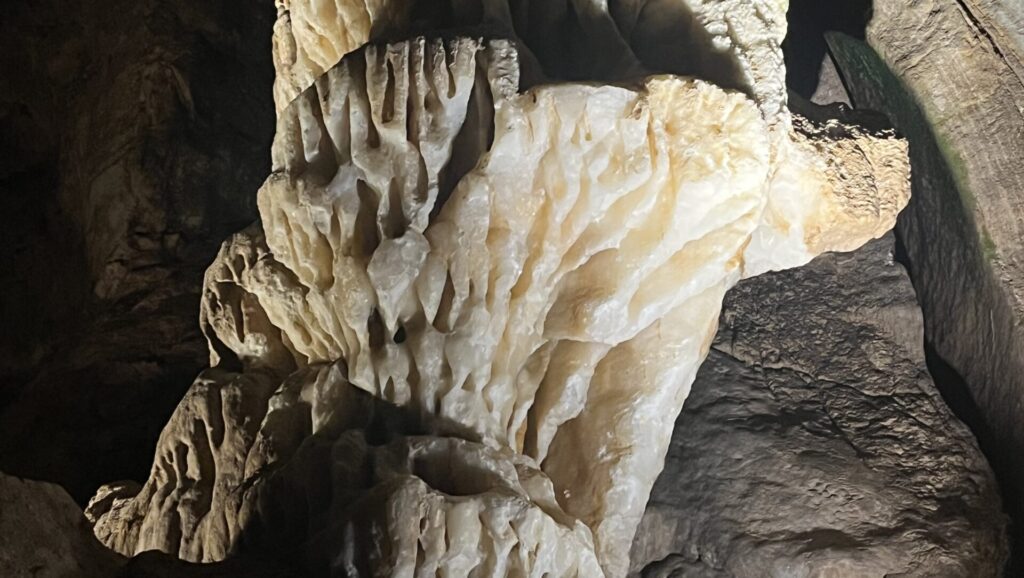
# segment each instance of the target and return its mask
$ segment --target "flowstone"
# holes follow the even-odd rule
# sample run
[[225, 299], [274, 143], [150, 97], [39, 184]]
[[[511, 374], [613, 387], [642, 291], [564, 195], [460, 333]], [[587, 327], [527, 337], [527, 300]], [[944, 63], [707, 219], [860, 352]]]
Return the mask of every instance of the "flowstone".
[[[607, 84], [536, 81], [555, 56], [518, 38], [457, 33], [334, 50], [310, 71], [320, 75], [280, 110], [271, 175], [258, 194], [261, 221], [228, 240], [206, 275], [201, 318], [211, 349], [211, 368], [199, 377], [162, 434], [151, 476], [141, 488], [106, 487], [87, 510], [102, 541], [125, 555], [156, 548], [192, 561], [212, 561], [253, 550], [301, 564], [315, 576], [623, 576], [627, 570], [629, 546], [667, 449], [672, 427], [715, 332], [724, 293], [742, 277], [805, 263], [820, 252], [852, 249], [890, 229], [909, 196], [906, 145], [891, 134], [790, 116], [772, 79], [781, 74], [781, 60], [758, 58], [757, 41], [737, 35], [734, 63], [750, 80], [740, 92], [689, 76], [657, 75]], [[507, 19], [504, 31], [524, 31], [513, 1], [510, 13], [484, 2], [484, 16]], [[581, 32], [600, 39], [599, 13]], [[785, 21], [777, 19], [767, 37], [781, 42]], [[345, 28], [348, 44], [364, 42], [355, 28]], [[604, 18], [623, 14], [624, 4], [605, 7]], [[312, 11], [303, 22], [319, 22], [324, 13]]]

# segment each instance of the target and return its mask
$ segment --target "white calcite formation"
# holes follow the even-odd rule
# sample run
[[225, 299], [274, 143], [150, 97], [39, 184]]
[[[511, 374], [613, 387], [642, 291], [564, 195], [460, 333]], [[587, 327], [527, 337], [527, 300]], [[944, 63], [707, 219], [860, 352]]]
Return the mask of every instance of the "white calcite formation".
[[[115, 485], [103, 490], [88, 510], [100, 539], [125, 555], [156, 548], [196, 561], [216, 561], [236, 552], [256, 550], [300, 563], [316, 576], [624, 576], [628, 550], [688, 389], [713, 337], [724, 293], [743, 276], [803, 264], [822, 251], [851, 249], [891, 228], [909, 193], [905, 144], [889, 134], [872, 134], [836, 123], [816, 125], [785, 112], [777, 47], [783, 22], [774, 20], [768, 50], [752, 40], [738, 64], [765, 90], [730, 91], [696, 78], [658, 75], [617, 85], [547, 82], [524, 90], [520, 78], [526, 58], [518, 41], [454, 35], [364, 46], [358, 28], [334, 27], [350, 14], [327, 3], [291, 3], [289, 27], [307, 74], [320, 76], [280, 111], [272, 174], [258, 195], [262, 221], [228, 240], [206, 276], [202, 312], [213, 367], [199, 377], [162, 434], [151, 477], [141, 489]], [[310, 41], [313, 28], [337, 42]]]

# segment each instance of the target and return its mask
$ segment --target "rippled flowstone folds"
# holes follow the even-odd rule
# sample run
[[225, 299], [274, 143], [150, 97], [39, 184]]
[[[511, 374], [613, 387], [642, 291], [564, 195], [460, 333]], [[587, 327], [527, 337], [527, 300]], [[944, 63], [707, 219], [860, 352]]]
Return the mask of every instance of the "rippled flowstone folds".
[[[260, 222], [228, 239], [206, 275], [201, 318], [211, 349], [211, 368], [200, 375], [162, 434], [150, 479], [140, 488], [114, 484], [101, 490], [87, 511], [101, 540], [125, 555], [156, 548], [192, 561], [211, 561], [252, 550], [298, 563], [316, 576], [622, 576], [627, 571], [629, 546], [666, 453], [674, 422], [714, 334], [724, 293], [741, 278], [805, 263], [823, 251], [852, 249], [888, 230], [909, 196], [905, 143], [890, 134], [792, 117], [784, 107], [781, 62], [757, 54], [776, 54], [785, 21], [755, 19], [715, 54], [745, 72], [735, 91], [695, 77], [649, 74], [654, 67], [624, 48], [622, 78], [613, 83], [555, 81], [549, 61], [558, 56], [532, 45], [517, 3], [484, 2], [477, 12], [518, 34], [450, 33], [368, 44], [356, 27], [330, 28], [324, 19], [343, 16], [339, 6], [294, 3], [278, 27], [323, 23], [311, 85], [278, 75], [296, 95], [281, 90], [273, 172], [259, 193]], [[292, 67], [312, 60], [312, 45], [278, 30], [277, 50], [293, 50]], [[602, 22], [630, 7], [623, 3], [596, 15], [579, 33], [600, 41]]]

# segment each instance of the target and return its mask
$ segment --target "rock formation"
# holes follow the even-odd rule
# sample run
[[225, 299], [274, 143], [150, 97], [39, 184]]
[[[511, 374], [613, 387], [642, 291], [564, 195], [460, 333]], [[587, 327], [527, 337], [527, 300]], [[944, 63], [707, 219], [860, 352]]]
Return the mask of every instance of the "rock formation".
[[[1024, 264], [1022, 204], [1018, 200], [1024, 184], [1024, 8], [1021, 3], [998, 0], [964, 0], [952, 2], [898, 0], [891, 2], [876, 2], [864, 43], [842, 35], [829, 36], [829, 43], [857, 106], [886, 112], [910, 141], [914, 167], [914, 201], [900, 219], [899, 230], [924, 314], [927, 340], [958, 382], [961, 377], [967, 388], [957, 408], [970, 420], [1002, 481], [1008, 507], [1018, 519], [1024, 515], [1024, 430], [1019, 426], [1024, 415]], [[1017, 524], [1015, 548], [1024, 553], [1024, 530]], [[1024, 572], [1024, 558], [1018, 560], [1014, 575]]]
[[[971, 433], [953, 416], [925, 368], [922, 315], [892, 234], [848, 254], [820, 256], [807, 266], [743, 281], [727, 295], [716, 339], [678, 419], [663, 470], [654, 488], [631, 551], [631, 572], [648, 578], [697, 576], [760, 577], [766, 575], [816, 575], [1003, 576], [1007, 550], [1004, 516], [993, 474]], [[847, 109], [850, 99], [830, 57], [826, 55], [818, 70], [790, 70], [788, 74], [813, 73], [815, 85], [791, 78], [790, 84], [803, 88], [821, 108], [792, 94], [790, 103], [808, 114], [858, 118], [862, 123], [885, 122], [877, 113]]]
[[110, 576], [120, 557], [102, 546], [93, 535], [80, 509], [65, 491], [56, 485], [23, 480], [0, 473], [0, 534], [3, 538], [0, 548], [0, 575], [10, 578], [53, 578], [73, 576]]
[[[87, 509], [100, 540], [126, 556], [154, 548], [193, 561], [217, 561], [239, 551], [270, 555], [318, 575], [482, 575], [622, 576], [628, 569], [628, 549], [696, 370], [708, 351], [725, 291], [742, 277], [804, 264], [820, 252], [852, 249], [889, 229], [909, 195], [905, 144], [891, 134], [789, 115], [779, 43], [785, 33], [784, 2], [693, 3], [692, 13], [673, 3], [604, 3], [442, 2], [423, 12], [404, 2], [282, 2], [275, 40], [279, 115], [271, 175], [258, 194], [261, 221], [228, 240], [205, 276], [201, 316], [212, 358], [162, 432], [150, 477], [141, 488], [122, 483], [102, 489]], [[457, 20], [473, 29], [416, 35]], [[669, 40], [681, 30], [691, 33], [677, 51]], [[407, 40], [376, 42], [383, 32]]]
[[907, 274], [894, 259], [894, 241], [891, 234], [851, 254], [821, 256], [805, 267], [743, 281], [726, 296], [719, 332], [677, 422], [664, 469], [655, 485], [632, 550], [631, 567], [649, 577], [727, 576], [733, 578], [773, 576], [1001, 576], [1006, 555], [1005, 522], [992, 473], [970, 432], [950, 413], [924, 366], [922, 318]]

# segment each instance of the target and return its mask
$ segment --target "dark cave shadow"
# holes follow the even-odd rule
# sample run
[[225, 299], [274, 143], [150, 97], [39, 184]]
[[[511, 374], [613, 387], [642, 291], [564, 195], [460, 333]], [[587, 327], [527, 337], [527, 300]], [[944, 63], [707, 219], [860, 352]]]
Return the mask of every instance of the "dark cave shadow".
[[172, 555], [156, 550], [151, 550], [134, 555], [112, 578], [299, 578], [306, 576], [301, 570], [281, 563], [273, 559], [259, 556], [245, 557], [233, 557], [222, 561], [209, 563], [198, 563], [186, 562]]
[[[988, 425], [981, 410], [973, 398], [966, 380], [936, 351], [932, 342], [924, 341], [926, 364], [935, 384], [947, 406], [973, 433], [981, 450], [994, 473], [999, 487], [1003, 509], [1010, 519], [1007, 530], [1010, 550], [1004, 574], [1006, 578], [1024, 576], [1024, 553], [1020, 550], [1024, 542], [1024, 528], [1020, 522], [1022, 502], [1024, 495], [1012, 481], [1014, 473], [998, 437]], [[901, 244], [897, 236], [897, 261], [900, 257]], [[900, 262], [907, 266], [906, 260]], [[905, 253], [901, 258], [906, 259]]]
[[507, 39], [516, 44], [520, 53], [522, 88], [553, 81], [628, 83], [651, 74], [665, 73], [702, 78], [725, 88], [751, 92], [740, 65], [732, 55], [714, 46], [714, 39], [687, 4], [674, 0], [650, 0], [637, 4], [609, 1], [606, 12], [573, 0], [547, 0], [543, 2], [508, 0], [507, 22], [497, 20], [477, 5], [449, 0], [426, 0], [416, 4], [404, 19], [374, 21], [369, 43], [400, 41], [416, 36], [449, 37], [461, 34], [489, 39]]
[[[401, 478], [387, 477], [389, 465], [384, 466], [385, 477], [377, 479], [377, 463], [392, 464], [391, 456], [372, 453], [398, 440], [423, 436], [479, 443], [479, 435], [462, 424], [406, 406], [394, 405], [352, 385], [347, 385], [346, 411], [339, 412], [318, 430], [295, 442], [290, 452], [244, 481], [238, 492], [256, 491], [248, 497], [258, 508], [235, 536], [227, 562], [251, 564], [258, 560], [305, 575], [324, 576], [337, 574], [336, 564], [347, 554], [344, 568], [361, 576], [371, 576], [387, 500], [400, 485]], [[410, 474], [426, 483], [431, 489], [448, 496], [478, 495], [498, 487], [496, 474], [453, 453], [444, 454], [443, 444], [428, 451], [422, 447], [409, 454]], [[444, 459], [425, 460], [436, 449]], [[276, 429], [269, 414], [265, 423], [268, 430]], [[336, 467], [344, 460], [345, 468]]]
[[[752, 96], [752, 88], [746, 84], [742, 68], [734, 56], [714, 47], [715, 39], [707, 30], [687, 3], [676, 0], [648, 0], [637, 14], [632, 27], [625, 29], [626, 18], [622, 16], [617, 16], [620, 32], [645, 68], [654, 73], [667, 73], [684, 76], [692, 76], [715, 83], [721, 88], [741, 90]], [[615, 17], [617, 4], [610, 4], [610, 10]]]
[[809, 100], [818, 88], [822, 63], [828, 53], [828, 47], [823, 34], [827, 31], [841, 32], [859, 40], [864, 40], [867, 25], [873, 16], [873, 0], [791, 0], [787, 15], [788, 33], [782, 46], [787, 69], [786, 78], [788, 89]]
[[[224, 239], [255, 211], [256, 180], [270, 170], [269, 148], [273, 131], [271, 32], [275, 16], [272, 4], [239, 9], [227, 2], [169, 2], [103, 19], [93, 3], [36, 3], [17, 0], [6, 5], [11, 30], [22, 30], [5, 47], [5, 72], [19, 71], [19, 81], [0, 88], [0, 208], [15, 217], [0, 235], [9, 254], [0, 301], [0, 325], [6, 330], [0, 340], [0, 469], [9, 475], [58, 484], [82, 507], [101, 485], [117, 479], [146, 479], [160, 431], [208, 356], [196, 323], [200, 291], [194, 287]], [[90, 210], [99, 215], [96, 231], [110, 228], [105, 213], [133, 215], [113, 243], [130, 248], [123, 262], [135, 261], [123, 276], [138, 275], [130, 290], [101, 295], [96, 291], [97, 271], [89, 262], [106, 243], [82, 224]], [[137, 102], [118, 91], [148, 67], [160, 71]], [[133, 178], [89, 187], [112, 166], [126, 169]], [[175, 238], [174, 245], [136, 251], [138, 240], [161, 236]], [[101, 258], [120, 265], [124, 254], [119, 250]], [[172, 71], [177, 94], [162, 74]], [[110, 106], [95, 106], [105, 94], [112, 98]], [[160, 227], [139, 215], [159, 215]], [[117, 49], [130, 39], [132, 48]], [[145, 121], [135, 114], [146, 108]], [[111, 138], [118, 151], [107, 150]]]

